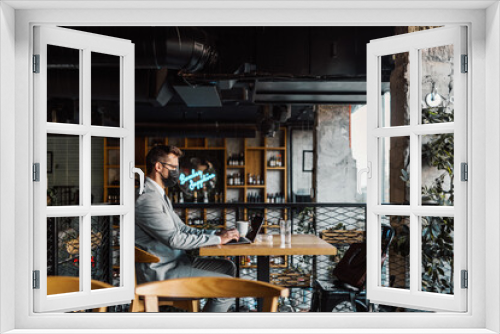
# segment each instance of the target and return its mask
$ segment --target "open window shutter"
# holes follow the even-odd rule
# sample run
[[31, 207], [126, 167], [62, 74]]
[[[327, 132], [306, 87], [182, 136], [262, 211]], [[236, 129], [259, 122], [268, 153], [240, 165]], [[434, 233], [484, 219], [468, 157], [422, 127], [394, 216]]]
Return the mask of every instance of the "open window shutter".
[[[462, 279], [466, 272], [467, 181], [463, 180], [460, 172], [467, 162], [466, 137], [467, 84], [466, 27], [444, 27], [371, 41], [367, 46], [368, 136], [368, 159], [373, 169], [368, 184], [367, 213], [367, 241], [368, 245], [367, 294], [371, 302], [423, 310], [466, 311], [467, 290], [462, 287]], [[381, 267], [381, 229], [382, 225], [390, 225], [397, 231], [387, 258]]]
[[[33, 86], [34, 92], [34, 177], [34, 268], [34, 312], [82, 310], [102, 306], [130, 303], [134, 292], [134, 178], [130, 171], [134, 164], [134, 46], [130, 41], [62, 28], [40, 26], [34, 28]], [[96, 80], [104, 80], [110, 76], [110, 81], [96, 87]], [[68, 76], [75, 80], [59, 80], [63, 76]]]

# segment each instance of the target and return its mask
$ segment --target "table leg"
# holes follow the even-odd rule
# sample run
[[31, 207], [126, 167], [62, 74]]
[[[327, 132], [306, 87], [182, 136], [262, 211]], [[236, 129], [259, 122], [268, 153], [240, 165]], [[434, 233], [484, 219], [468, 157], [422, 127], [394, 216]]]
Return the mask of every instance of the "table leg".
[[[236, 277], [239, 278], [240, 278], [240, 264], [241, 258], [240, 256], [236, 256], [235, 258], [236, 262]], [[238, 298], [236, 298], [235, 304], [236, 312], [239, 312], [240, 310], [240, 299]]]
[[[270, 257], [268, 256], [257, 256], [257, 279], [258, 281], [269, 282], [270, 280]], [[257, 310], [262, 313], [263, 304], [263, 300], [262, 298], [258, 298], [257, 303]]]

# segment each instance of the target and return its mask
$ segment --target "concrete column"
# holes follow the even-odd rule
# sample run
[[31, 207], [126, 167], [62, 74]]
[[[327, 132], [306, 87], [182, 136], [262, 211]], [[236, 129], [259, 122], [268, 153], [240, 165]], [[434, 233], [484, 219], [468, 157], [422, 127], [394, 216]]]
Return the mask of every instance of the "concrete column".
[[349, 106], [325, 105], [322, 106], [318, 106], [315, 115], [315, 132], [314, 136], [315, 156], [314, 167], [315, 171], [314, 180], [314, 186], [316, 190], [315, 202], [356, 202], [356, 177], [357, 175], [356, 162], [352, 156], [352, 152], [349, 146]]

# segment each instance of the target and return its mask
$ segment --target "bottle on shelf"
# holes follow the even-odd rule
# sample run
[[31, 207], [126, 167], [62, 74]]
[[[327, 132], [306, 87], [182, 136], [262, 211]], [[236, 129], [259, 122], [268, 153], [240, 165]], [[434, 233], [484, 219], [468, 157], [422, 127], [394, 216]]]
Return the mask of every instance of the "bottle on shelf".
[[281, 154], [278, 154], [277, 163], [277, 167], [282, 167], [282, 163]]
[[204, 189], [203, 194], [203, 201], [204, 203], [208, 203], [209, 201], [208, 197], [208, 193], [206, 189]]
[[179, 203], [184, 203], [184, 199], [183, 192], [180, 192], [179, 199]]
[[198, 202], [198, 195], [196, 189], [193, 193], [193, 202], [196, 203]]
[[232, 175], [228, 175], [227, 180], [228, 178], [228, 185], [233, 185], [234, 183], [233, 177]]
[[242, 153], [240, 153], [239, 158], [239, 165], [244, 165], [244, 154]]
[[253, 178], [252, 174], [248, 173], [248, 184], [251, 185], [253, 184]]

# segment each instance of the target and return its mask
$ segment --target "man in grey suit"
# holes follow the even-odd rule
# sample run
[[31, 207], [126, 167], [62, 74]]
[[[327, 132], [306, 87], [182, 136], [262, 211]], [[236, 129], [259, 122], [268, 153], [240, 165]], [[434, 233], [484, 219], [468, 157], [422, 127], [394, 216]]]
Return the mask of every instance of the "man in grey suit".
[[[137, 198], [135, 210], [135, 244], [140, 248], [159, 257], [160, 263], [136, 263], [136, 273], [138, 283], [176, 278], [208, 276], [235, 277], [235, 266], [233, 262], [222, 259], [192, 258], [187, 255], [186, 251], [204, 246], [222, 244], [226, 243], [233, 239], [238, 240], [239, 234], [237, 230], [203, 230], [190, 227], [183, 223], [174, 211], [171, 202], [165, 194], [163, 187], [172, 187], [178, 182], [179, 174], [179, 159], [183, 154], [181, 150], [174, 146], [158, 145], [151, 149], [146, 158], [147, 176], [145, 184], [144, 193]], [[202, 311], [215, 312], [226, 312], [234, 300], [218, 298], [209, 300]]]

